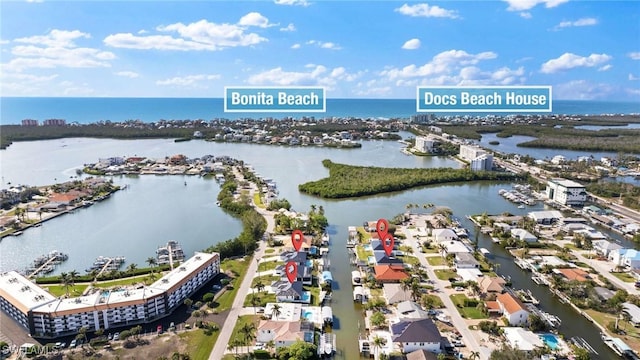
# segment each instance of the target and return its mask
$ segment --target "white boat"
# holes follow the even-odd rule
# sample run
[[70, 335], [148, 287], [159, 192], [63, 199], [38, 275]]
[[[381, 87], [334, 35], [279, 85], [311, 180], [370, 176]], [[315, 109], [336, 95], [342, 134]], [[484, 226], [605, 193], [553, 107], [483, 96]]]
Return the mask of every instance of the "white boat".
[[326, 325], [330, 325], [330, 327], [333, 323], [333, 319], [332, 308], [328, 306], [323, 306], [321, 309], [323, 320]]
[[489, 250], [485, 248], [480, 248], [479, 250], [482, 255], [486, 258], [488, 258], [493, 257], [493, 256]]

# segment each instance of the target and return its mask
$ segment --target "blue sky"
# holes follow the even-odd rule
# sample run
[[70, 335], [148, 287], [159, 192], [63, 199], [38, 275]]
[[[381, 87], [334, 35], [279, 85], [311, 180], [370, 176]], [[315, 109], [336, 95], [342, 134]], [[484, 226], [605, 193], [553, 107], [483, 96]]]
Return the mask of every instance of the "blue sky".
[[328, 98], [414, 98], [416, 85], [552, 85], [555, 99], [640, 101], [640, 1], [593, 1], [537, 0], [409, 2], [401, 1], [319, 1], [305, 0], [172, 2], [168, 1], [31, 1], [0, 1], [0, 95], [6, 96], [203, 97], [222, 97], [224, 86], [255, 85], [325, 85]]

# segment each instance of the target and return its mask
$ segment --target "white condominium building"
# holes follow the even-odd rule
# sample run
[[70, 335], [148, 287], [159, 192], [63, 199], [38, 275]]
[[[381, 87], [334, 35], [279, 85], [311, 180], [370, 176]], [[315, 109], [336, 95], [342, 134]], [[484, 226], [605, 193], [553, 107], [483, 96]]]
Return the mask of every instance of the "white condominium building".
[[560, 178], [555, 178], [548, 180], [546, 190], [547, 198], [555, 202], [565, 205], [583, 205], [587, 198], [587, 193], [584, 186], [574, 181]]

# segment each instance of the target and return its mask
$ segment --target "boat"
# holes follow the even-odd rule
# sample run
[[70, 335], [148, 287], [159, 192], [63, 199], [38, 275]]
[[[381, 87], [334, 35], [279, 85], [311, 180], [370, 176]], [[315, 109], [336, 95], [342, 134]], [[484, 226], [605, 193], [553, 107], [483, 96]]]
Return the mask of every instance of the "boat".
[[176, 262], [180, 262], [184, 261], [185, 257], [184, 253], [180, 244], [176, 241], [170, 239], [165, 246], [158, 247], [156, 251], [157, 263], [158, 265], [169, 264], [171, 261]]
[[318, 350], [320, 350], [318, 352], [321, 356], [325, 356], [329, 357], [333, 355], [335, 347], [336, 338], [334, 334], [332, 333], [324, 333], [321, 337], [321, 345]]
[[517, 207], [520, 209], [525, 209], [525, 205], [523, 204], [522, 204]]
[[522, 289], [518, 290], [515, 290], [515, 292], [521, 300], [525, 303], [531, 303], [535, 305], [539, 304], [539, 300], [538, 300], [534, 297], [529, 289]]
[[479, 250], [482, 255], [486, 258], [489, 258], [493, 257], [493, 256], [489, 250], [485, 248], [480, 248]]
[[601, 337], [604, 343], [610, 348], [618, 355], [625, 358], [630, 359], [638, 359], [637, 355], [622, 339], [618, 338], [611, 337], [601, 332]]
[[321, 309], [323, 320], [325, 325], [327, 325], [332, 326], [333, 322], [333, 319], [332, 308], [328, 306], [323, 306]]

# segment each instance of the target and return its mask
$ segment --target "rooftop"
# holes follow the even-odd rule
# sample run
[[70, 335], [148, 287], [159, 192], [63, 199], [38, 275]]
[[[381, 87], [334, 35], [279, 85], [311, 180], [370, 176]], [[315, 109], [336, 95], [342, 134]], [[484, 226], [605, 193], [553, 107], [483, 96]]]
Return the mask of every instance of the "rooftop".
[[152, 288], [162, 291], [167, 291], [178, 285], [187, 277], [209, 261], [219, 256], [217, 253], [208, 253], [196, 252], [193, 257], [190, 258], [149, 286]]
[[0, 274], [0, 296], [10, 301], [12, 304], [25, 313], [34, 308], [53, 301], [56, 300], [56, 297], [15, 271], [11, 271]]

